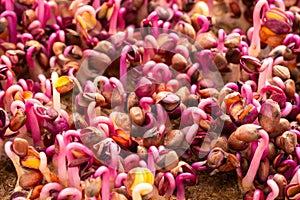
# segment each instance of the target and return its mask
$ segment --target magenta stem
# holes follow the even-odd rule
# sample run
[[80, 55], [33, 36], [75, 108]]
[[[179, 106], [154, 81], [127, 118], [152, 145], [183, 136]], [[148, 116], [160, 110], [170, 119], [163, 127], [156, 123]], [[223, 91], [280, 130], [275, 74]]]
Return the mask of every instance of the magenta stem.
[[28, 66], [32, 69], [34, 69], [34, 64], [35, 66], [33, 58], [34, 57], [33, 54], [36, 49], [34, 46], [30, 46], [27, 51], [26, 55], [26, 59]]
[[171, 197], [173, 194], [176, 187], [176, 185], [174, 177], [170, 172], [166, 172], [165, 174], [164, 172], [164, 179], [167, 179], [168, 181], [168, 187], [166, 193], [163, 195], [166, 197]]
[[148, 150], [148, 166], [147, 166], [148, 168], [152, 173], [155, 178], [156, 171], [155, 164], [156, 159], [159, 157], [159, 152], [157, 148], [158, 147], [153, 146], [150, 146]]
[[179, 174], [176, 178], [177, 194], [176, 199], [179, 200], [185, 200], [185, 193], [183, 181], [185, 181], [187, 179], [194, 179], [195, 177], [195, 176], [189, 173], [183, 173]]
[[123, 85], [125, 90], [126, 90], [127, 80], [127, 65], [126, 58], [129, 51], [132, 50], [131, 46], [127, 45], [122, 49], [120, 60], [120, 79]]
[[143, 97], [141, 98], [139, 103], [141, 107], [144, 111], [146, 113], [151, 112], [151, 105], [152, 105], [156, 102], [152, 99], [154, 98], [148, 97]]
[[45, 26], [44, 18], [45, 12], [45, 1], [43, 0], [38, 0], [37, 14], [37, 18], [41, 23], [42, 28], [46, 27]]
[[61, 184], [65, 187], [69, 186], [68, 185], [68, 176], [66, 164], [66, 149], [65, 151], [66, 144], [64, 143], [64, 139], [62, 135], [61, 134], [57, 134], [56, 136], [56, 140], [58, 144], [59, 149], [57, 158], [58, 168], [58, 177]]
[[20, 109], [24, 111], [25, 111], [25, 106], [24, 102], [23, 102], [19, 100], [14, 100], [16, 101], [13, 101], [10, 107], [10, 109], [12, 114], [15, 115], [18, 109]]
[[8, 11], [13, 11], [14, 9], [14, 0], [5, 0], [5, 10]]
[[[9, 26], [8, 29], [9, 27], [9, 36], [10, 42], [15, 43], [17, 42], [17, 29], [16, 31], [17, 23], [17, 18], [16, 13], [11, 10], [7, 10], [3, 12], [2, 12], [0, 16], [0, 17], [4, 17], [7, 18]], [[5, 1], [7, 2], [11, 2], [11, 0], [7, 0], [9, 1]]]
[[117, 24], [118, 16], [120, 8], [120, 2], [121, 4], [120, 0], [114, 0], [114, 8], [113, 13], [110, 20], [109, 33], [109, 34], [114, 35], [112, 34], [116, 34], [117, 30]]
[[126, 16], [126, 8], [122, 7], [121, 7], [118, 14], [118, 22], [119, 20], [118, 30], [122, 31], [123, 30], [125, 29], [126, 23], [125, 18], [126, 18], [125, 14]]
[[30, 99], [26, 101], [25, 105], [25, 109], [27, 116], [28, 121], [27, 121], [30, 125], [31, 132], [33, 140], [35, 146], [42, 146], [41, 134], [39, 125], [38, 120], [34, 112], [34, 105], [36, 104], [40, 104], [39, 101], [32, 99]]

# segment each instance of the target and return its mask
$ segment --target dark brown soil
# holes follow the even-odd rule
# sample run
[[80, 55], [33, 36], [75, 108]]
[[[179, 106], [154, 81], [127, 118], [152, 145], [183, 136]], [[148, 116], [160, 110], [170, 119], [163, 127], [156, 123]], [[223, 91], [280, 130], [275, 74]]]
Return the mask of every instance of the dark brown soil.
[[12, 193], [15, 186], [16, 178], [16, 173], [14, 167], [12, 163], [6, 156], [2, 155], [1, 154], [0, 161], [0, 198], [4, 200], [9, 200], [10, 198], [11, 193]]
[[[242, 196], [238, 188], [237, 184], [237, 180], [235, 172], [218, 174], [213, 176], [209, 176], [206, 172], [201, 172], [198, 176], [198, 183], [196, 186], [186, 187], [186, 194], [187, 200], [241, 200]], [[16, 180], [16, 174], [12, 162], [6, 157], [2, 155], [0, 159], [0, 174], [1, 172], [0, 181], [0, 199], [5, 200], [9, 200], [14, 188]]]

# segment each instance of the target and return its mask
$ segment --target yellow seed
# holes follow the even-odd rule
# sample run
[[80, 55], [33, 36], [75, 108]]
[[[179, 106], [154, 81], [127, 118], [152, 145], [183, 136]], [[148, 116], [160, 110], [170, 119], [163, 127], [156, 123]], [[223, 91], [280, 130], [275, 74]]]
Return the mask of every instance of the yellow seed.
[[106, 18], [107, 20], [111, 20], [110, 19], [113, 13], [114, 9], [114, 7], [111, 7], [107, 9]]
[[39, 169], [40, 164], [40, 160], [37, 157], [33, 156], [26, 156], [21, 162], [22, 166], [25, 167], [32, 169]]
[[62, 76], [58, 78], [54, 86], [55, 86], [55, 89], [61, 94], [65, 93], [73, 89], [73, 88], [75, 84], [73, 80], [72, 80], [67, 76]]
[[149, 169], [145, 168], [136, 167], [136, 168], [131, 169], [128, 173], [127, 179], [126, 180], [125, 185], [129, 194], [132, 195], [132, 191], [134, 188], [136, 186], [141, 183], [147, 183], [152, 184], [154, 183], [154, 179], [153, 175]]
[[83, 20], [84, 20], [87, 27], [86, 26], [87, 30], [93, 29], [96, 25], [96, 21], [97, 22], [95, 18], [91, 15], [92, 14], [88, 12], [84, 12], [82, 15]]
[[80, 25], [81, 25], [84, 30], [87, 30], [87, 26], [84, 19], [83, 18], [83, 17], [78, 15], [76, 18], [76, 19]]
[[36, 151], [33, 147], [29, 146], [28, 149], [27, 157], [28, 156], [33, 156], [39, 158], [39, 152]]
[[106, 15], [108, 7], [107, 3], [105, 2], [101, 7], [98, 13], [97, 14], [97, 18], [99, 19], [103, 19]]

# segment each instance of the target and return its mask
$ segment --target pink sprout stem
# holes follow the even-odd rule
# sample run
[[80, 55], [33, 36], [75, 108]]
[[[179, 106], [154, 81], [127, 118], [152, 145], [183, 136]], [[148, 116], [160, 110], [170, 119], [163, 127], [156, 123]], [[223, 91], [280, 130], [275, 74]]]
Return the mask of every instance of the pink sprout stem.
[[[75, 142], [72, 142], [67, 145], [65, 149], [67, 157], [68, 163], [71, 164], [71, 163], [74, 159], [74, 157], [72, 153], [72, 149], [76, 149], [80, 150], [86, 154], [90, 158], [89, 163], [90, 165], [94, 156], [93, 152], [85, 146], [83, 144]], [[69, 186], [72, 187], [74, 187], [80, 189], [80, 180], [79, 171], [79, 167], [75, 166], [76, 167], [68, 167]]]
[[[202, 33], [204, 33], [208, 31], [209, 29], [210, 23], [208, 19], [206, 19], [208, 18], [202, 15], [200, 15], [199, 17], [198, 15], [197, 22], [197, 23], [202, 25], [201, 29], [197, 32], [197, 36], [201, 34]], [[219, 29], [222, 30], [224, 29]]]
[[194, 138], [196, 135], [198, 131], [199, 125], [195, 123], [188, 129], [188, 131], [186, 135], [186, 141], [190, 144], [193, 142]]
[[260, 163], [260, 161], [264, 152], [266, 148], [268, 148], [269, 137], [267, 132], [265, 130], [261, 129], [258, 132], [261, 137], [261, 138], [259, 141], [258, 146], [255, 152], [253, 158], [255, 159], [252, 159], [248, 170], [246, 175], [242, 180], [242, 184], [243, 188], [247, 191], [250, 190], [252, 185]]
[[265, 9], [263, 13], [263, 16], [266, 10], [269, 10], [269, 6], [267, 0], [259, 0], [256, 4], [253, 13], [253, 26], [254, 28], [250, 46], [248, 49], [248, 54], [251, 56], [258, 57], [258, 56], [260, 53], [261, 48], [260, 45], [260, 41], [259, 32], [261, 27], [260, 16], [261, 11], [263, 8]]
[[94, 174], [94, 178], [101, 177], [102, 175], [102, 184], [101, 195], [102, 199], [109, 199], [110, 193], [110, 171], [108, 167], [104, 166], [100, 166], [96, 171]]
[[57, 134], [56, 136], [56, 140], [58, 144], [59, 148], [58, 157], [57, 156], [58, 172], [58, 177], [61, 184], [65, 187], [69, 186], [68, 185], [68, 176], [66, 162], [66, 149], [65, 151], [66, 144], [65, 144], [63, 136], [61, 134]]
[[143, 97], [141, 98], [139, 103], [142, 108], [143, 109], [145, 113], [151, 112], [151, 105], [152, 105], [156, 102], [152, 99], [154, 98], [148, 97]]
[[179, 174], [176, 178], [177, 194], [176, 199], [179, 200], [185, 200], [185, 194], [183, 181], [185, 181], [187, 179], [195, 179], [195, 175], [194, 175], [190, 173], [183, 173]]
[[124, 87], [126, 90], [127, 80], [127, 60], [126, 62], [127, 55], [130, 50], [132, 50], [131, 47], [132, 46], [126, 45], [122, 50], [120, 60], [120, 80], [121, 80]]
[[[171, 197], [173, 194], [176, 187], [176, 185], [174, 177], [170, 172], [165, 172], [163, 178], [166, 179], [167, 179], [168, 183], [168, 187], [166, 193], [163, 195], [166, 197]], [[161, 187], [164, 187], [161, 185], [160, 183]]]
[[96, 9], [100, 8], [101, 4], [101, 0], [93, 0], [92, 7], [93, 5], [94, 10], [98, 10]]
[[44, 185], [40, 193], [39, 199], [42, 200], [47, 200], [47, 197], [48, 199], [51, 195], [50, 194], [51, 191], [58, 191], [58, 192], [62, 190], [63, 188], [63, 186], [58, 183], [54, 182], [49, 182], [51, 183], [46, 183], [48, 184]]
[[148, 150], [148, 168], [152, 173], [155, 178], [156, 169], [155, 166], [155, 162], [156, 160], [159, 156], [159, 152], [157, 148], [158, 147], [152, 146], [150, 146]]
[[115, 181], [115, 187], [118, 188], [124, 185], [125, 182], [127, 178], [127, 173], [121, 172], [123, 173], [119, 173], [116, 178]]
[[63, 200], [70, 197], [71, 195], [72, 199], [73, 200], [81, 200], [82, 198], [82, 194], [81, 190], [78, 189], [73, 187], [70, 187], [66, 188], [60, 191], [58, 195], [57, 200]]
[[265, 59], [264, 60], [261, 67], [260, 71], [261, 71], [259, 75], [258, 86], [258, 92], [260, 92], [262, 88], [264, 88], [268, 83], [268, 78], [271, 78], [272, 76], [273, 62], [273, 58], [269, 57]]
[[276, 182], [272, 179], [268, 179], [267, 182], [268, 186], [270, 187], [271, 191], [268, 195], [266, 199], [267, 200], [272, 200], [276, 199], [276, 198], [279, 194], [279, 188]]
[[227, 36], [224, 30], [222, 29], [221, 28], [218, 32], [218, 44], [217, 48], [220, 53], [223, 53], [224, 51], [224, 43], [225, 39]]

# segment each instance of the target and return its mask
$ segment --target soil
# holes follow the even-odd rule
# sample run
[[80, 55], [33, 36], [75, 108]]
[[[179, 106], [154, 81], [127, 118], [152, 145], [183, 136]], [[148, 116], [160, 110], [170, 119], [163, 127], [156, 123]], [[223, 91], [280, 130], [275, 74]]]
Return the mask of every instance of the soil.
[[[196, 186], [192, 186], [186, 187], [186, 194], [187, 200], [221, 200], [219, 199], [226, 200], [241, 200], [242, 196], [238, 188], [237, 182], [237, 178], [234, 171], [229, 173], [223, 173], [217, 174], [213, 176], [209, 176], [207, 172], [201, 172], [198, 176], [198, 183]], [[0, 174], [1, 172], [0, 181], [0, 199], [9, 200], [14, 188], [16, 180], [16, 173], [14, 167], [12, 163], [6, 156], [2, 155], [0, 159]]]

